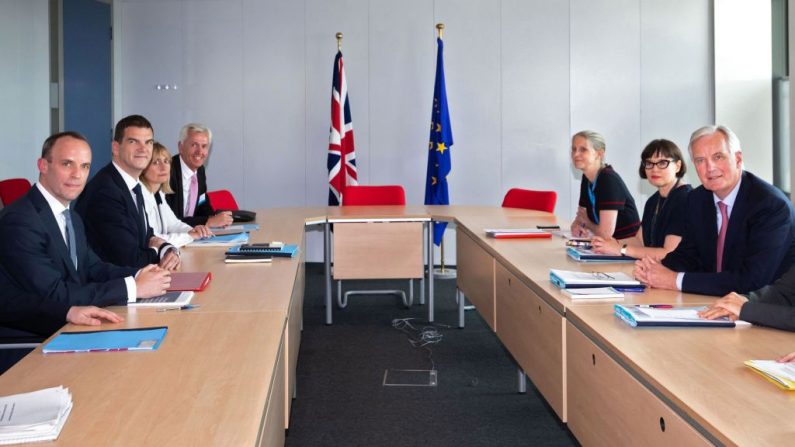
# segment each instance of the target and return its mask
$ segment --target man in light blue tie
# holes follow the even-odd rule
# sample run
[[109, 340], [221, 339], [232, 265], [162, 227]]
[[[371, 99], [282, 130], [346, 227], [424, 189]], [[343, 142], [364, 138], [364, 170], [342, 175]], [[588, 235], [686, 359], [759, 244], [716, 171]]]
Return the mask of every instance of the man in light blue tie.
[[147, 298], [162, 294], [170, 284], [170, 273], [154, 265], [140, 269], [121, 267], [101, 261], [87, 244], [85, 230], [80, 216], [71, 210], [71, 203], [82, 191], [88, 176], [91, 160], [91, 150], [85, 138], [76, 132], [64, 132], [49, 137], [43, 145], [41, 157], [38, 161], [39, 181], [22, 197], [5, 208], [0, 215], [0, 325], [48, 336], [66, 323], [97, 325], [103, 320], [118, 322], [122, 319], [114, 313], [97, 308], [112, 305], [123, 305], [138, 298]]

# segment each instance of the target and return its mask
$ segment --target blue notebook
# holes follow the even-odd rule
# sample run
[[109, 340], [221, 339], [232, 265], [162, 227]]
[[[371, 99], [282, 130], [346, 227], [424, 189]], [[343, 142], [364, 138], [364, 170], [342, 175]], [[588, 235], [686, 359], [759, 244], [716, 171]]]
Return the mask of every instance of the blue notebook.
[[616, 304], [614, 307], [614, 314], [623, 321], [632, 327], [653, 326], [685, 326], [690, 327], [694, 326], [709, 327], [734, 327], [738, 324], [745, 323], [741, 321], [735, 322], [730, 320], [726, 317], [714, 320], [709, 320], [701, 318], [697, 315], [698, 311], [705, 309], [705, 306], [695, 307], [673, 307], [669, 309], [638, 305], [633, 306]]
[[230, 234], [213, 236], [208, 238], [198, 239], [187, 245], [191, 246], [230, 246], [247, 243], [249, 239], [248, 233], [242, 233]]
[[62, 332], [43, 347], [43, 353], [98, 352], [145, 350], [157, 350], [167, 332], [167, 327], [150, 327], [144, 328], [79, 332]]
[[622, 255], [618, 255], [598, 254], [589, 249], [578, 247], [567, 247], [567, 255], [573, 259], [580, 262], [632, 262], [637, 259]]
[[298, 251], [298, 246], [294, 244], [285, 244], [279, 247], [268, 247], [267, 244], [243, 244], [231, 248], [226, 252], [227, 254], [240, 255], [244, 255], [248, 254], [255, 255], [270, 255], [274, 257], [294, 257]]

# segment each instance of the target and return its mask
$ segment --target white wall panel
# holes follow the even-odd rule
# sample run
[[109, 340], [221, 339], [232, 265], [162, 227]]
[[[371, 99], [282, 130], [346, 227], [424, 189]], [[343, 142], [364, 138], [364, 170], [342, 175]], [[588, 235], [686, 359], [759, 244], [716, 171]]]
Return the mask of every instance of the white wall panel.
[[49, 62], [49, 18], [48, 0], [10, 0], [0, 2], [0, 69], [0, 134], [4, 136], [0, 141], [0, 151], [3, 155], [3, 161], [0, 165], [0, 179], [22, 177], [34, 181], [39, 177], [35, 162], [41, 152], [41, 145], [50, 133]]
[[[622, 177], [637, 201], [640, 197], [639, 190], [640, 180], [637, 175], [637, 154], [640, 149], [640, 6], [638, 0], [571, 0], [571, 134], [587, 128], [604, 134], [607, 144], [607, 160]], [[577, 207], [581, 173], [570, 167], [572, 182], [570, 209]]]
[[556, 212], [567, 220], [573, 210], [570, 205], [569, 134], [569, 5], [565, 2], [502, 0], [502, 159], [501, 194], [514, 187], [542, 190], [556, 190], [559, 197]]
[[501, 63], [500, 3], [490, 0], [475, 0], [464, 2], [453, 0], [436, 0], [435, 5], [434, 22], [441, 22], [446, 24], [444, 35], [445, 48], [444, 58], [448, 103], [454, 140], [451, 152], [452, 168], [448, 178], [451, 204], [501, 204], [502, 193], [500, 184], [502, 148], [501, 141]]
[[[635, 159], [638, 163], [641, 148], [653, 139], [666, 138], [676, 143], [684, 153], [690, 171], [686, 178], [693, 186], [700, 183], [687, 154], [687, 147], [690, 135], [696, 128], [714, 122], [714, 101], [712, 71], [709, 63], [712, 57], [711, 9], [709, 1], [675, 0], [642, 0], [641, 8], [641, 146]], [[642, 191], [650, 195], [655, 189], [642, 180]]]
[[341, 0], [332, 2], [324, 0], [305, 0], [306, 10], [306, 62], [305, 69], [307, 98], [306, 107], [306, 205], [324, 205], [328, 203], [328, 183], [327, 158], [330, 115], [332, 72], [334, 59], [337, 49], [335, 34], [340, 31], [344, 35], [342, 48], [356, 148], [359, 183], [368, 184], [378, 181], [371, 181], [369, 107], [369, 4], [368, 0]]
[[243, 201], [247, 209], [266, 207], [302, 205], [306, 199], [306, 173], [307, 159], [305, 137], [306, 119], [304, 6], [302, 2], [263, 2], [259, 0], [244, 0], [243, 72], [244, 80], [243, 116], [245, 171], [245, 195]]
[[225, 0], [197, 1], [193, 0], [183, 5], [184, 31], [184, 65], [183, 82], [184, 108], [181, 125], [168, 131], [177, 136], [182, 123], [201, 122], [213, 130], [213, 146], [206, 165], [208, 190], [228, 189], [237, 197], [244, 197], [244, 186], [246, 160], [243, 141], [243, 37], [242, 0]]
[[377, 184], [399, 184], [404, 186], [408, 203], [423, 203], [427, 162], [429, 130], [433, 90], [436, 50], [436, 35], [432, 3], [425, 0], [413, 0], [399, 3], [383, 0], [371, 2], [370, 9], [369, 55], [370, 75], [371, 80], [369, 84], [370, 150], [369, 177]]

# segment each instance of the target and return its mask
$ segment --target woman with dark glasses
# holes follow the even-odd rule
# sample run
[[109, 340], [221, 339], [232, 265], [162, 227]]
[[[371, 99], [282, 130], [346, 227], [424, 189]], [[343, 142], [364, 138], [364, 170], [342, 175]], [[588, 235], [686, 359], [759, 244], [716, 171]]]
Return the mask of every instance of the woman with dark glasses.
[[611, 238], [595, 237], [592, 242], [595, 252], [617, 255], [621, 254], [635, 258], [643, 258], [649, 256], [659, 260], [676, 248], [681, 240], [684, 229], [684, 216], [687, 197], [692, 188], [681, 180], [687, 170], [681, 151], [673, 142], [663, 139], [657, 139], [649, 143], [642, 152], [639, 170], [640, 177], [648, 180], [657, 190], [645, 203], [641, 229], [634, 238], [621, 241]]

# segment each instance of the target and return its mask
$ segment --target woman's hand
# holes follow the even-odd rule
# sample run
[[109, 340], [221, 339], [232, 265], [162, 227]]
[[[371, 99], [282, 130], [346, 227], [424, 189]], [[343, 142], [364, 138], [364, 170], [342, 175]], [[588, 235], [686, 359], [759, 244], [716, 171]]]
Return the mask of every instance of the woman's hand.
[[594, 236], [591, 242], [594, 252], [603, 254], [616, 255], [620, 255], [621, 245], [616, 239], [610, 238], [605, 238], [598, 236]]

